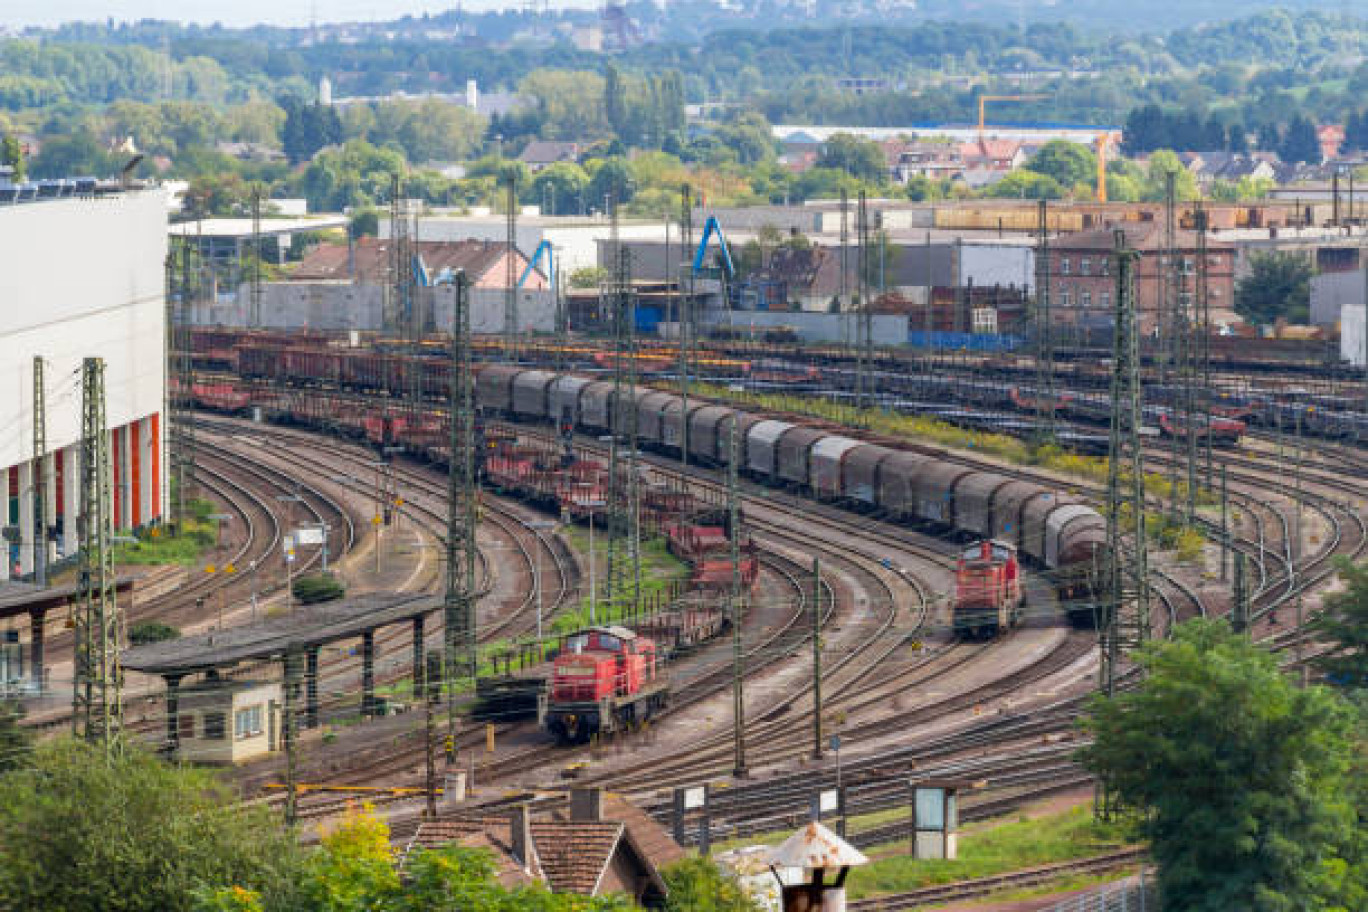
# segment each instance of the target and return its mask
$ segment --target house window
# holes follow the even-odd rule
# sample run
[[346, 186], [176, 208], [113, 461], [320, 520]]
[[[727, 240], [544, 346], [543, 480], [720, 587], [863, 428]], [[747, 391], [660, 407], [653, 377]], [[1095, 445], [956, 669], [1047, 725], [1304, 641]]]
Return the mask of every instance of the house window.
[[1194, 270], [1194, 265], [1192, 259], [1186, 256], [1181, 259], [1180, 268], [1180, 273], [1184, 275], [1191, 275]]
[[203, 713], [203, 736], [205, 740], [223, 740], [225, 736], [225, 713], [215, 711]]
[[1080, 307], [1085, 310], [1091, 308], [1092, 296], [1091, 292], [1083, 291], [1080, 296]]
[[1179, 302], [1180, 308], [1190, 311], [1193, 303], [1193, 296], [1191, 292], [1181, 292], [1179, 296]]
[[1100, 261], [1100, 275], [1106, 276], [1110, 274], [1110, 257], [1103, 257]]
[[1211, 297], [1221, 297], [1221, 289], [1218, 287], [1214, 287], [1208, 290]]
[[235, 738], [240, 740], [260, 735], [263, 730], [262, 724], [263, 718], [263, 707], [260, 703], [235, 711]]
[[1109, 310], [1111, 306], [1111, 292], [1102, 292], [1099, 296], [1099, 305], [1104, 310]]
[[973, 332], [977, 334], [989, 334], [996, 333], [998, 328], [997, 321], [997, 312], [992, 308], [974, 308], [972, 318]]
[[1062, 275], [1071, 275], [1071, 265], [1069, 257], [1064, 257], [1060, 259], [1060, 270]]
[[1063, 290], [1060, 295], [1060, 302], [1062, 307], [1068, 309], [1071, 304], [1071, 293], [1067, 290]]
[[1091, 274], [1091, 262], [1090, 258], [1085, 257], [1080, 259], [1080, 270], [1079, 268], [1080, 275], [1086, 276]]
[[195, 730], [195, 719], [193, 714], [189, 713], [181, 713], [178, 718], [178, 735], [181, 740], [189, 740], [194, 738]]

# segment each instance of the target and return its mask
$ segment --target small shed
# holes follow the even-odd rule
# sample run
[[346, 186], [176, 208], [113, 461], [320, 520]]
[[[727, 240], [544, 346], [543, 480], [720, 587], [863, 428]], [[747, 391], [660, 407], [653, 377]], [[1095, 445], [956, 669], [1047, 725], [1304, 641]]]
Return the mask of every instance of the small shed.
[[191, 762], [227, 766], [255, 759], [277, 750], [281, 728], [282, 688], [280, 682], [211, 679], [201, 683], [181, 688], [177, 722], [180, 756]]

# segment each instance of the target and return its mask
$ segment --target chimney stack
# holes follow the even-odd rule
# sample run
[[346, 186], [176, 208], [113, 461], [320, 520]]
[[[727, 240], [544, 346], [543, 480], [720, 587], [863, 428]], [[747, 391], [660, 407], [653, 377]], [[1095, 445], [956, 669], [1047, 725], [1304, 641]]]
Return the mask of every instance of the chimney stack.
[[513, 856], [524, 868], [530, 867], [533, 842], [530, 827], [530, 816], [527, 806], [519, 804], [512, 809], [510, 818], [511, 848]]
[[572, 822], [597, 822], [603, 820], [603, 798], [602, 789], [597, 787], [583, 787], [572, 789], [570, 807], [570, 817]]

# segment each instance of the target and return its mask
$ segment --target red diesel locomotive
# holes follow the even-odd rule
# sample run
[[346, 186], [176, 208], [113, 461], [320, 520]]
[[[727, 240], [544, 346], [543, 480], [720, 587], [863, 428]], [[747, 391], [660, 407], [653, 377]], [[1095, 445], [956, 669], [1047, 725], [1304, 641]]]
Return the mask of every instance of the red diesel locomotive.
[[660, 666], [655, 642], [623, 626], [590, 628], [567, 637], [562, 650], [554, 662], [549, 688], [542, 698], [539, 713], [541, 724], [563, 743], [583, 743], [595, 735], [610, 734], [651, 718], [665, 707], [668, 695], [668, 682]]

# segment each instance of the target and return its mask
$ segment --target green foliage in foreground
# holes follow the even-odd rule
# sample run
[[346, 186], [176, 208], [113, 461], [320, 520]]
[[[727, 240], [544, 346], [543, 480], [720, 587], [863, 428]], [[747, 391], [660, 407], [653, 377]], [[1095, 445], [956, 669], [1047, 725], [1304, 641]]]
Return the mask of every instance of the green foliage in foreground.
[[207, 773], [169, 766], [144, 751], [127, 746], [110, 759], [82, 743], [64, 739], [38, 745], [28, 766], [0, 776], [0, 909], [64, 912], [172, 912], [192, 909], [194, 892], [208, 884], [240, 883], [282, 900], [290, 895], [292, 878], [301, 857], [291, 838], [266, 809], [237, 807], [232, 795]]
[[961, 833], [958, 860], [916, 860], [901, 854], [876, 860], [866, 867], [855, 869], [850, 876], [850, 896], [857, 898], [994, 875], [1029, 867], [1102, 854], [1124, 845], [1125, 828], [1121, 824], [1099, 822], [1093, 816], [1090, 808], [1079, 807], [1039, 818], [1007, 821]]
[[1140, 828], [1158, 862], [1160, 890], [1166, 907], [1191, 912], [1291, 912], [1295, 910], [1364, 908], [1350, 897], [1364, 898], [1363, 815], [1362, 757], [1364, 742], [1353, 737], [1353, 709], [1325, 688], [1298, 689], [1280, 670], [1276, 658], [1221, 622], [1200, 619], [1178, 626], [1173, 641], [1148, 643], [1134, 655], [1146, 677], [1137, 689], [1094, 700], [1087, 725], [1096, 740], [1081, 753], [1084, 763], [1106, 781], [1122, 804], [1143, 811]]
[[238, 885], [200, 891], [196, 912], [450, 912], [627, 912], [634, 906], [618, 897], [596, 899], [548, 892], [540, 888], [503, 889], [494, 881], [494, 863], [486, 851], [456, 847], [415, 851], [407, 861], [402, 881], [396, 868], [386, 823], [364, 811], [351, 814], [342, 824], [324, 836], [321, 848], [307, 858], [298, 873], [299, 895], [280, 902]]
[[1355, 565], [1344, 561], [1339, 564], [1339, 573], [1346, 587], [1325, 597], [1322, 612], [1311, 624], [1312, 629], [1334, 648], [1318, 658], [1316, 664], [1339, 683], [1349, 688], [1361, 691], [1368, 687], [1368, 562]]
[[761, 905], [743, 889], [736, 880], [724, 873], [709, 858], [689, 857], [661, 871], [670, 892], [665, 906], [666, 912], [761, 912]]
[[22, 705], [15, 701], [0, 701], [0, 775], [9, 770], [21, 768], [28, 763], [31, 752], [31, 740], [28, 733], [20, 725], [24, 712]]

